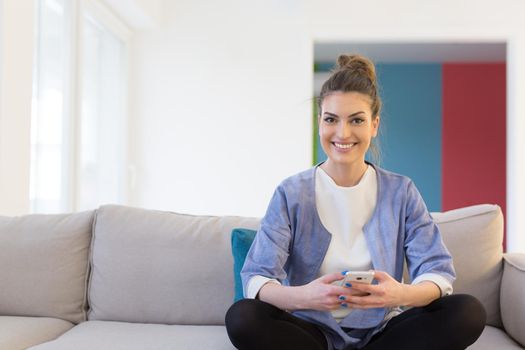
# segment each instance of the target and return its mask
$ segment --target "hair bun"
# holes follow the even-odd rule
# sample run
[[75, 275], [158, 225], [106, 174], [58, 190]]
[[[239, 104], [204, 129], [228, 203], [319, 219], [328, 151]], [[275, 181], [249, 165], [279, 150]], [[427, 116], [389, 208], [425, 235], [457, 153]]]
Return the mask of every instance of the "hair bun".
[[319, 111], [322, 111], [322, 103], [325, 97], [332, 93], [337, 91], [342, 92], [358, 92], [370, 97], [370, 105], [373, 119], [380, 114], [381, 104], [375, 66], [371, 60], [363, 56], [356, 54], [343, 54], [338, 56], [336, 64], [336, 68], [332, 70], [330, 77], [323, 83], [318, 100]]
[[340, 54], [337, 59], [337, 70], [349, 70], [356, 71], [367, 76], [372, 82], [376, 82], [376, 74], [375, 67], [372, 61], [365, 57], [360, 55], [350, 54]]

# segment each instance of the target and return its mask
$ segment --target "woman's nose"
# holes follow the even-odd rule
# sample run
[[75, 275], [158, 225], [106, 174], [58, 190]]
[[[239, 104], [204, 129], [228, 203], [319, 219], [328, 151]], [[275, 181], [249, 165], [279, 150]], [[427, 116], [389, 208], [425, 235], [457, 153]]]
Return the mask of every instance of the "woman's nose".
[[351, 126], [346, 123], [341, 123], [339, 128], [338, 129], [338, 137], [342, 139], [345, 139], [350, 137], [351, 133]]

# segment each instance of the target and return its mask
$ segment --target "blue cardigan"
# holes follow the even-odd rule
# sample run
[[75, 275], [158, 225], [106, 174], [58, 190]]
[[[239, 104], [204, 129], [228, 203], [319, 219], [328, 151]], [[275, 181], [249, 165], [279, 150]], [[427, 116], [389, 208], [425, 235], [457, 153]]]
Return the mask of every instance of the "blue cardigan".
[[[241, 273], [244, 291], [249, 280], [254, 276], [259, 275], [278, 280], [284, 285], [297, 286], [306, 284], [317, 278], [332, 236], [322, 224], [316, 208], [315, 197], [315, 176], [318, 165], [285, 180], [277, 187], [247, 257]], [[455, 277], [451, 256], [443, 243], [438, 227], [433, 221], [420, 194], [411, 180], [404, 176], [389, 172], [371, 164], [376, 169], [378, 192], [377, 203], [371, 218], [363, 228], [372, 260], [373, 269], [385, 271], [398, 281], [402, 279], [405, 258], [411, 280], [424, 273], [437, 273], [452, 283]], [[342, 349], [351, 344], [357, 348], [364, 346], [374, 334], [382, 329], [383, 321], [388, 309], [384, 308], [365, 309], [355, 309], [338, 324], [329, 312], [310, 310], [299, 310], [291, 313], [295, 316], [316, 324], [322, 329], [329, 343], [329, 348]], [[365, 329], [359, 337], [352, 337], [341, 328]]]

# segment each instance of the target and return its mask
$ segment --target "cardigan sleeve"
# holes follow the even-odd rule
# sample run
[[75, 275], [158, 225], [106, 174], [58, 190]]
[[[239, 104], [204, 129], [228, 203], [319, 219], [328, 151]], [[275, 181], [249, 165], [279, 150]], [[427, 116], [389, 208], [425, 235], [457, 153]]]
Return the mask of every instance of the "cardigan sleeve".
[[287, 275], [285, 267], [289, 254], [289, 249], [292, 235], [288, 209], [288, 205], [284, 189], [281, 184], [276, 190], [271, 200], [266, 213], [262, 219], [260, 227], [256, 235], [253, 243], [247, 255], [241, 274], [242, 283], [245, 297], [248, 297], [248, 283], [254, 276], [260, 276], [277, 281], [281, 283], [286, 279]]
[[252, 299], [258, 298], [257, 297], [260, 290], [265, 284], [269, 283], [282, 284], [279, 281], [258, 275], [256, 275], [251, 278], [247, 283], [247, 287], [245, 292], [244, 293], [245, 298]]
[[412, 282], [413, 285], [417, 284], [424, 281], [428, 281], [432, 282], [438, 286], [440, 290], [442, 296], [451, 295], [453, 290], [451, 282], [439, 274], [431, 273], [425, 273], [420, 275], [414, 280]]
[[405, 238], [404, 245], [408, 271], [412, 281], [434, 280], [423, 276], [437, 275], [442, 277], [441, 283], [437, 285], [441, 288], [442, 295], [450, 292], [446, 282], [450, 285], [450, 289], [456, 277], [451, 256], [444, 244], [438, 227], [435, 223], [430, 215], [422, 198], [415, 185], [410, 180], [407, 190], [406, 214], [405, 219]]

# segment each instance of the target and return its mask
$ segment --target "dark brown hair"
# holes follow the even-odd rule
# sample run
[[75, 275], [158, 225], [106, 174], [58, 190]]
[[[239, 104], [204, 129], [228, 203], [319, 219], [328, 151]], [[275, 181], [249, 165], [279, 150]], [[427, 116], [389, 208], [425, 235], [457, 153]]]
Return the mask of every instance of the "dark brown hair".
[[[317, 100], [319, 114], [322, 114], [322, 103], [325, 97], [334, 92], [359, 92], [369, 97], [372, 116], [373, 120], [380, 114], [382, 103], [379, 93], [375, 65], [371, 60], [361, 55], [349, 54], [341, 54], [337, 59], [337, 66], [331, 73], [330, 77], [326, 80], [322, 86], [320, 94]], [[373, 158], [376, 163], [380, 163], [380, 151], [376, 140], [370, 145], [370, 151]]]
[[321, 111], [321, 105], [324, 98], [331, 93], [336, 91], [343, 92], [358, 92], [368, 96], [370, 98], [372, 117], [374, 119], [379, 115], [381, 108], [381, 100], [378, 91], [376, 72], [375, 67], [371, 60], [361, 55], [355, 55], [341, 54], [337, 59], [337, 67], [331, 73], [331, 75], [323, 85], [318, 100], [319, 111]]

